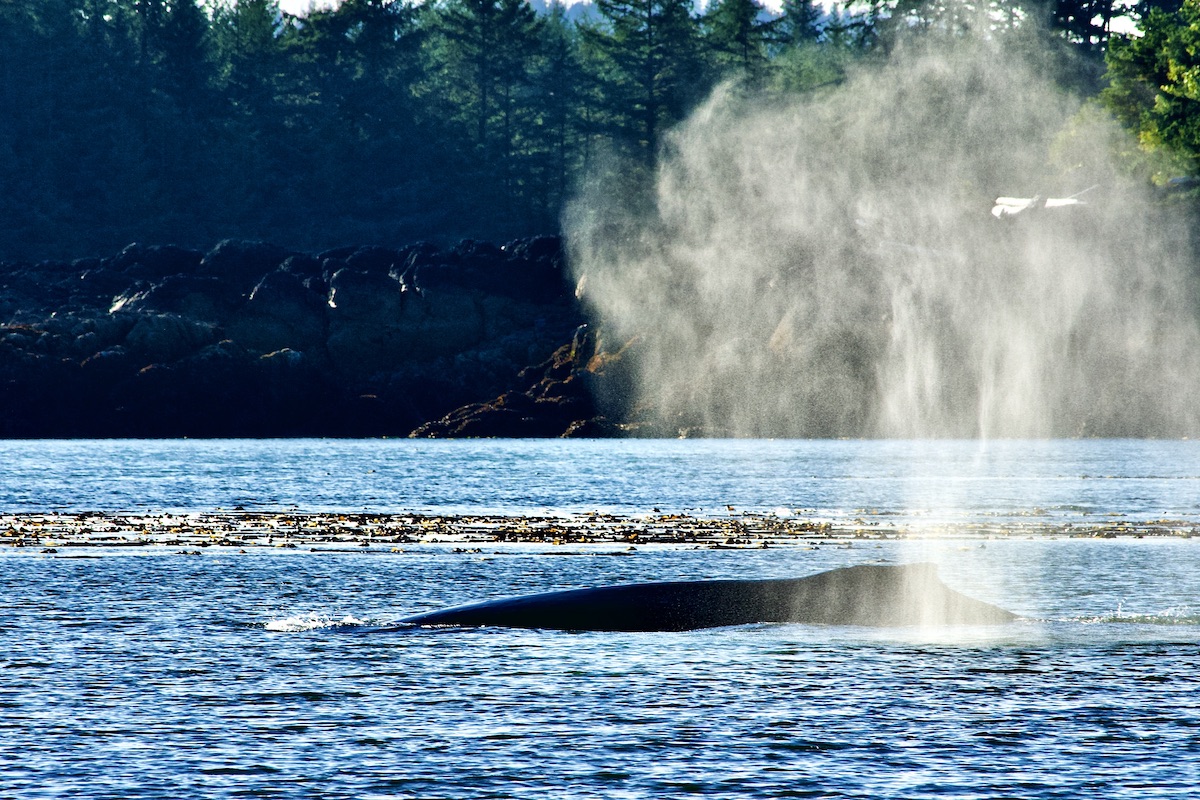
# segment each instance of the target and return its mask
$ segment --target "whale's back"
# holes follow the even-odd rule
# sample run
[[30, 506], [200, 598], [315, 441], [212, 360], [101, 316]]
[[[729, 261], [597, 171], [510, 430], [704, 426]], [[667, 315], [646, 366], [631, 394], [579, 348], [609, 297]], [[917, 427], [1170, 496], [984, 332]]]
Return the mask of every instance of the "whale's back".
[[952, 590], [937, 577], [936, 566], [928, 563], [898, 566], [860, 565], [793, 579], [680, 581], [632, 584], [551, 592], [482, 602], [404, 618], [407, 624], [476, 627], [483, 626], [605, 631], [675, 631], [756, 623], [793, 623], [882, 626], [1007, 623], [1016, 615]]

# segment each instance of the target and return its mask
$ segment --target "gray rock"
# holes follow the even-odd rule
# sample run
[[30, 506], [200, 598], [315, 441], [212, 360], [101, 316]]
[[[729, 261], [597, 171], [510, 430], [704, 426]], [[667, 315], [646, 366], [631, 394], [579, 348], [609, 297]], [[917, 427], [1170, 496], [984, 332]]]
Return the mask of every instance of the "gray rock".
[[198, 267], [198, 274], [219, 278], [239, 293], [249, 292], [265, 274], [278, 268], [292, 253], [285, 249], [265, 242], [236, 240], [223, 240], [205, 255]]
[[305, 351], [323, 345], [326, 335], [328, 306], [324, 299], [308, 289], [297, 275], [280, 270], [268, 274], [256, 285], [243, 307], [226, 323], [226, 333], [249, 351], [261, 354], [290, 348]]
[[164, 314], [175, 314], [208, 322], [221, 322], [230, 316], [241, 303], [241, 298], [224, 280], [215, 277], [191, 275], [172, 275], [148, 287], [139, 285], [117, 295], [109, 309], [111, 314], [125, 311]]
[[217, 337], [212, 325], [169, 314], [148, 314], [139, 317], [125, 338], [124, 345], [129, 352], [144, 359], [148, 363], [156, 362], [165, 363], [177, 360], [215, 341]]
[[382, 325], [395, 324], [401, 317], [405, 295], [399, 282], [387, 275], [343, 268], [331, 276], [328, 304], [333, 311], [333, 317], [339, 321], [367, 321]]
[[146, 245], [134, 243], [124, 248], [109, 264], [110, 268], [121, 271], [128, 275], [136, 273], [136, 277], [160, 278], [170, 275], [194, 272], [200, 264], [203, 255], [197, 251], [173, 245]]

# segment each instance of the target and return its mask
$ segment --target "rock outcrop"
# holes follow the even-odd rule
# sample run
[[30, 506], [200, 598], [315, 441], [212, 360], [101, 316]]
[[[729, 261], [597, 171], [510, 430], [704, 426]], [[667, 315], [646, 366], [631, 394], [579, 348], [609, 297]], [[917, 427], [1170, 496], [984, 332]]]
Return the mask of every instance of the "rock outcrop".
[[469, 404], [415, 430], [411, 435], [416, 438], [511, 437], [613, 438], [619, 437], [679, 435], [663, 430], [652, 414], [633, 405], [638, 340], [625, 342], [611, 351], [593, 330], [584, 324], [577, 329], [570, 343], [560, 347], [546, 361], [522, 370], [514, 387], [490, 401]]
[[316, 254], [297, 253], [262, 242], [223, 241], [207, 253], [174, 246], [131, 245], [113, 257], [61, 262], [0, 264], [0, 437], [234, 436], [400, 436], [486, 397], [506, 398], [521, 421], [546, 413], [540, 423], [513, 422], [503, 434], [499, 425], [468, 424], [456, 435], [557, 435], [571, 423], [595, 417], [584, 380], [566, 374], [529, 396], [530, 363], [549, 370], [560, 347], [583, 322], [565, 272], [558, 238], [538, 237], [498, 246], [468, 240], [448, 249], [425, 243], [402, 248], [352, 247]]

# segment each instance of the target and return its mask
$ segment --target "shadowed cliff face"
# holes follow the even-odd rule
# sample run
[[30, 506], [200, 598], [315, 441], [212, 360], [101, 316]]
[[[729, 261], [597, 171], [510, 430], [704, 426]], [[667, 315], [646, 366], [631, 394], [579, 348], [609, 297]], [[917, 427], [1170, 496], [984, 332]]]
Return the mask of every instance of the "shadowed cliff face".
[[543, 237], [497, 246], [467, 240], [448, 250], [425, 244], [405, 248], [353, 247], [316, 254], [295, 253], [261, 242], [224, 241], [205, 254], [176, 247], [131, 245], [115, 256], [66, 263], [0, 264], [0, 436], [17, 437], [402, 435], [460, 405], [499, 393], [522, 367], [544, 360], [579, 325], [579, 316], [563, 279], [558, 238]]
[[[939, 51], [900, 47], [887, 67], [857, 76], [822, 97], [767, 101], [719, 94], [674, 133], [663, 155], [651, 208], [637, 212], [603, 185], [590, 188], [574, 206], [567, 223], [573, 269], [585, 280], [585, 300], [618, 339], [641, 335], [638, 398], [670, 428], [700, 428], [711, 435], [927, 437], [1173, 436], [1199, 433], [1200, 345], [1186, 232], [1141, 189], [1124, 180], [1106, 156], [1127, 143], [1113, 126], [1051, 84], [1037, 58], [995, 42], [960, 41]], [[1084, 203], [997, 218], [990, 213], [995, 197], [1070, 197]]]

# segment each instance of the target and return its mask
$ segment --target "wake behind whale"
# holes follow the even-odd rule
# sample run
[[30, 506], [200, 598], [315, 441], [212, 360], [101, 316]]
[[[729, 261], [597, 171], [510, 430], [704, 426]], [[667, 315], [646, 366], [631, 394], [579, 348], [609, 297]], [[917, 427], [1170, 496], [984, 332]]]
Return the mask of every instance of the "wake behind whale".
[[759, 623], [793, 623], [892, 627], [967, 624], [1005, 624], [1018, 618], [1013, 613], [952, 590], [938, 578], [936, 564], [911, 564], [897, 566], [859, 565], [792, 579], [676, 581], [633, 584], [550, 592], [476, 603], [407, 617], [400, 623], [414, 626], [499, 627], [587, 631], [679, 631]]

